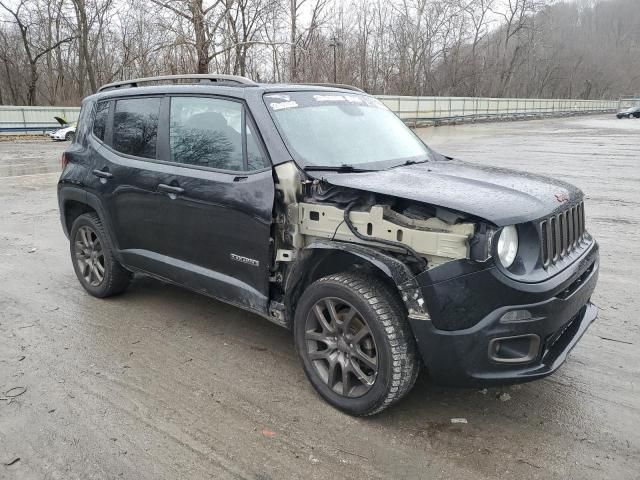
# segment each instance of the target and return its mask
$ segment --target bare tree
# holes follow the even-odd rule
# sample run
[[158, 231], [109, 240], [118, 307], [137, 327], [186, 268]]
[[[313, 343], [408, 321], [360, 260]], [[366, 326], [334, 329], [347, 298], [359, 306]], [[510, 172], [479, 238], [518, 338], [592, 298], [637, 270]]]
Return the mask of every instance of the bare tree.
[[75, 37], [71, 36], [58, 41], [54, 44], [46, 47], [43, 47], [34, 43], [31, 32], [31, 22], [29, 18], [29, 13], [25, 7], [26, 0], [21, 0], [15, 10], [10, 9], [0, 0], [0, 6], [4, 9], [14, 18], [16, 25], [19, 29], [23, 45], [29, 66], [29, 74], [27, 86], [27, 101], [28, 105], [36, 105], [36, 89], [39, 76], [37, 65], [39, 60], [44, 55], [58, 47], [64, 43], [72, 41]]
[[[326, 20], [324, 16], [329, 0], [315, 0], [311, 3], [307, 4], [308, 0], [290, 0], [289, 18], [290, 20], [290, 45], [289, 68], [289, 77], [290, 81], [295, 82], [300, 80], [300, 67], [301, 61], [300, 54], [309, 51], [310, 44], [314, 40], [314, 36], [325, 21]], [[310, 11], [308, 24], [300, 26], [299, 17], [304, 6], [307, 5]]]
[[112, 80], [167, 73], [208, 72], [235, 73], [261, 80], [284, 82], [333, 81], [335, 51], [336, 79], [364, 88], [371, 93], [426, 95], [568, 97], [595, 98], [610, 97], [626, 93], [640, 93], [640, 10], [635, 0], [184, 0], [0, 0], [0, 103], [29, 104], [75, 104], [101, 84]]
[[196, 52], [197, 60], [196, 73], [208, 73], [209, 64], [216, 54], [211, 54], [211, 50], [217, 30], [225, 20], [227, 11], [235, 0], [216, 0], [207, 7], [204, 6], [203, 0], [150, 0], [154, 3], [168, 10], [174, 14], [186, 20], [190, 25], [193, 30], [194, 37], [193, 42]]

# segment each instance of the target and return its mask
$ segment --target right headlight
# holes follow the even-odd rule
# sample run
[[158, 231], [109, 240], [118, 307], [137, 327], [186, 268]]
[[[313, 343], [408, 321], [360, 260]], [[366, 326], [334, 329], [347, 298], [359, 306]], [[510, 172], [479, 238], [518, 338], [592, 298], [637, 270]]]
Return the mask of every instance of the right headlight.
[[510, 267], [515, 260], [518, 249], [518, 234], [515, 226], [512, 225], [502, 228], [499, 234], [497, 249], [497, 255], [502, 265], [506, 268]]

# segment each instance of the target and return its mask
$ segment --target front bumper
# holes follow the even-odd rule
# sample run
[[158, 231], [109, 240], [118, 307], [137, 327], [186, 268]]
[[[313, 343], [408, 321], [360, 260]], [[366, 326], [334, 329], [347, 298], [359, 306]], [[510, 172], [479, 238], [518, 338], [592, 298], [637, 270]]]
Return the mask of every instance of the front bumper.
[[[596, 285], [599, 271], [598, 247], [595, 240], [581, 258], [563, 272], [542, 283], [528, 284], [509, 279], [494, 267], [463, 274], [456, 277], [431, 283], [433, 276], [418, 277], [425, 299], [437, 293], [445, 298], [444, 302], [432, 304], [436, 317], [429, 320], [409, 318], [420, 351], [431, 376], [436, 383], [454, 386], [477, 386], [524, 382], [544, 377], [557, 370], [597, 316], [597, 307], [589, 301]], [[468, 328], [446, 329], [440, 317], [449, 320], [471, 315], [479, 311], [479, 321]], [[509, 320], [507, 312], [529, 312], [520, 318], [514, 313]], [[448, 312], [458, 312], [453, 316], [447, 316]]]

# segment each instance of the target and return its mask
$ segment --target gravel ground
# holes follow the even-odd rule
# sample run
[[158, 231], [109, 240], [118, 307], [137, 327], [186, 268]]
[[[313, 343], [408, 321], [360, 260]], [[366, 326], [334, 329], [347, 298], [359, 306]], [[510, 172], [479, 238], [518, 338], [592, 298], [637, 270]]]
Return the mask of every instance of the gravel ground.
[[[59, 225], [55, 187], [63, 144], [40, 141], [0, 142], [0, 479], [146, 479], [421, 478], [638, 479], [640, 475], [640, 334], [638, 308], [640, 188], [640, 121], [595, 116], [421, 129], [420, 135], [441, 152], [473, 161], [553, 175], [581, 186], [587, 197], [587, 226], [601, 243], [601, 275], [594, 301], [600, 308], [600, 316], [559, 372], [546, 380], [504, 389], [460, 390], [437, 388], [423, 374], [407, 400], [375, 418], [358, 419], [345, 416], [320, 400], [307, 382], [295, 354], [290, 333], [256, 316], [155, 280], [138, 277], [126, 295], [103, 301], [84, 294], [73, 273], [66, 240]], [[451, 418], [464, 418], [468, 423], [452, 423]]]

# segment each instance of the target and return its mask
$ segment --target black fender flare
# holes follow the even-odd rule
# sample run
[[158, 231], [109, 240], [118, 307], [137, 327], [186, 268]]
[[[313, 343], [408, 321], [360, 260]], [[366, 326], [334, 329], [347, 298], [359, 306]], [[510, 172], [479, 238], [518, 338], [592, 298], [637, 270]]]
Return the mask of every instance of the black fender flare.
[[295, 299], [296, 285], [300, 284], [304, 277], [308, 273], [313, 254], [321, 250], [328, 251], [338, 251], [353, 255], [365, 261], [392, 281], [396, 287], [401, 298], [404, 303], [410, 318], [421, 319], [425, 320], [429, 318], [426, 310], [425, 301], [415, 275], [408, 266], [396, 258], [380, 250], [363, 245], [329, 240], [315, 240], [300, 251], [285, 281], [285, 302], [289, 315], [290, 322], [292, 322]]
[[104, 226], [111, 243], [114, 248], [113, 253], [119, 263], [123, 263], [117, 240], [113, 234], [112, 223], [106, 209], [97, 195], [75, 186], [61, 184], [58, 188], [58, 198], [61, 221], [65, 235], [69, 238], [70, 233], [67, 228], [66, 221], [66, 203], [69, 201], [75, 201], [86, 205], [92, 208], [96, 213]]

